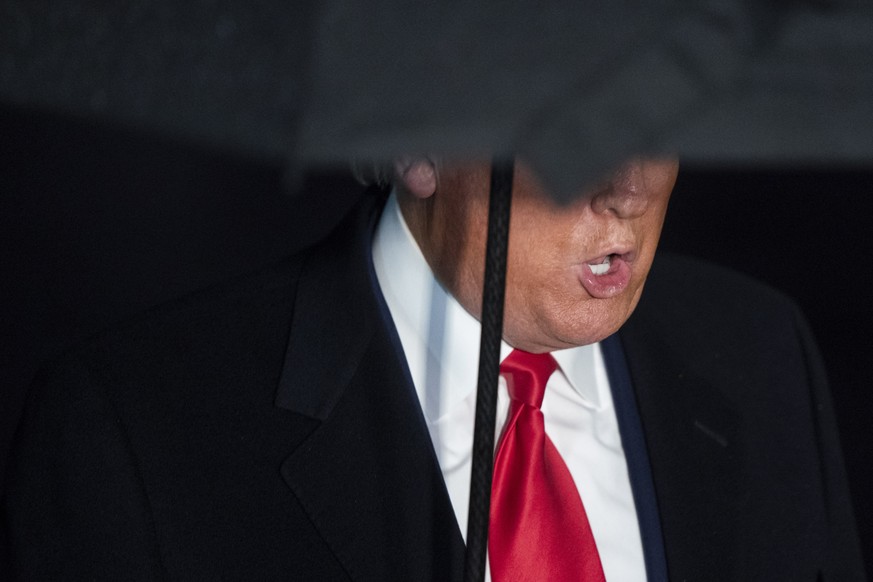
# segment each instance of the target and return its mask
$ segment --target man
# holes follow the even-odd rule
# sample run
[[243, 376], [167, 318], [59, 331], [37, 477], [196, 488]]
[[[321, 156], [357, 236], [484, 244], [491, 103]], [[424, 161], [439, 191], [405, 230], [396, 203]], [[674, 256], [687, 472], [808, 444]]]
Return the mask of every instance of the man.
[[[20, 578], [158, 579], [457, 580], [461, 570], [470, 439], [462, 433], [472, 417], [468, 364], [476, 355], [457, 343], [476, 345], [489, 168], [483, 163], [441, 163], [415, 158], [398, 162], [394, 196], [369, 195], [326, 242], [274, 268], [157, 310], [73, 354], [42, 377], [24, 419], [10, 473], [5, 511]], [[688, 261], [660, 258], [643, 292], [676, 171], [675, 161], [633, 161], [567, 207], [557, 207], [523, 163], [515, 174], [503, 351], [554, 352], [560, 370], [551, 376], [543, 405], [547, 428], [581, 492], [607, 579], [860, 580], [861, 567], [827, 393], [817, 356], [796, 309], [780, 296], [740, 277]], [[428, 299], [408, 289], [427, 289]]]
[[[673, 160], [661, 161], [635, 161], [568, 207], [556, 205], [526, 166], [519, 164], [511, 223], [503, 359], [515, 348], [535, 353], [558, 351], [560, 370], [547, 389], [542, 407], [549, 437], [555, 442], [583, 496], [608, 579], [639, 580], [646, 576], [634, 502], [608, 383], [603, 379], [602, 357], [591, 345], [615, 332], [637, 305], [654, 253], [677, 168]], [[461, 530], [466, 531], [478, 347], [485, 244], [485, 224], [490, 168], [486, 163], [448, 164], [437, 173], [433, 163], [423, 159], [399, 162], [395, 198], [389, 200], [374, 241], [375, 270], [401, 340]], [[502, 385], [499, 426], [504, 426], [509, 400]], [[430, 331], [436, 322], [444, 328], [436, 338]]]

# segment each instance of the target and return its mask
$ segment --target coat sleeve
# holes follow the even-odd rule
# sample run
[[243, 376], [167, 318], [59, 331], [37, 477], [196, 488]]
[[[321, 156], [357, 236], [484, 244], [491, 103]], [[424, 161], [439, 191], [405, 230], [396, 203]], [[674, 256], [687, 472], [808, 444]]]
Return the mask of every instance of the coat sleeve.
[[111, 401], [92, 379], [87, 366], [70, 360], [36, 380], [17, 433], [9, 467], [3, 507], [3, 518], [14, 578], [20, 580], [155, 580], [164, 578], [153, 520], [137, 461]]
[[809, 327], [799, 311], [795, 310], [797, 326], [808, 369], [812, 393], [813, 414], [816, 421], [820, 462], [822, 470], [822, 488], [824, 492], [828, 532], [825, 559], [821, 580], [828, 582], [866, 581], [865, 569], [859, 543], [845, 468], [840, 445], [836, 419], [823, 363]]

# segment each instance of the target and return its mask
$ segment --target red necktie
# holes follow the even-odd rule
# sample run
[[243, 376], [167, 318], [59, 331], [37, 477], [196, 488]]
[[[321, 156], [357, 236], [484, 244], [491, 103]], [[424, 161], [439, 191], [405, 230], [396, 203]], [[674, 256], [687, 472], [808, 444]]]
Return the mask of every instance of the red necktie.
[[568, 468], [545, 432], [543, 416], [540, 410], [547, 381], [558, 365], [550, 354], [535, 354], [514, 350], [501, 365], [501, 375], [505, 376], [511, 400], [510, 412], [497, 449], [492, 489], [489, 536], [489, 557], [492, 580], [496, 582], [525, 581], [605, 581], [600, 559], [581, 499]]

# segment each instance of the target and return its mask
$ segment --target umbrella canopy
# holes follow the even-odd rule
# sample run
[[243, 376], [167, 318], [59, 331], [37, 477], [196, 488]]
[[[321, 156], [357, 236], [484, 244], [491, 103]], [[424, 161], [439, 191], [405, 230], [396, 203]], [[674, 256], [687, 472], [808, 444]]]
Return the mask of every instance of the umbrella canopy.
[[847, 162], [873, 159], [873, 10], [869, 3], [792, 3], [650, 1], [640, 2], [532, 3], [419, 2], [399, 8], [388, 1], [352, 3], [328, 0], [316, 34], [311, 102], [303, 122], [298, 154], [308, 160], [332, 155], [385, 157], [406, 151], [449, 152], [455, 155], [518, 152], [537, 168], [560, 198], [608, 167], [635, 153], [679, 152], [683, 157], [710, 162], [816, 160]]
[[119, 2], [94, 2], [87, 0], [7, 0], [0, 4], [0, 100], [7, 104], [121, 125], [188, 140], [262, 160], [281, 160], [290, 152], [301, 107], [313, 3], [300, 2], [217, 0], [135, 0]]
[[293, 160], [296, 166], [365, 157], [386, 159], [399, 153], [422, 152], [456, 155], [518, 153], [534, 166], [557, 195], [564, 198], [611, 165], [636, 153], [678, 152], [687, 159], [710, 162], [783, 161], [861, 162], [873, 159], [873, 6], [862, 0], [777, 2], [650, 0], [646, 2], [489, 2], [353, 2], [326, 0], [317, 7], [311, 2], [212, 0], [137, 0], [96, 4], [82, 0], [9, 0], [0, 7], [0, 101], [67, 112], [180, 136], [260, 158]]

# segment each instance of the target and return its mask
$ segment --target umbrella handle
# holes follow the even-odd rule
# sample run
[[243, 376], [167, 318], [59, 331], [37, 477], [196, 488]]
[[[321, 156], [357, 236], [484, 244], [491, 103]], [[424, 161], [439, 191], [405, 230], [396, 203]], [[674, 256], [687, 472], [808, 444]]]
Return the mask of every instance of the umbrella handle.
[[492, 481], [497, 392], [502, 334], [512, 186], [515, 160], [510, 158], [495, 158], [492, 165], [481, 321], [482, 325], [474, 433], [464, 578], [465, 582], [480, 582], [484, 580], [487, 550], [491, 487]]

